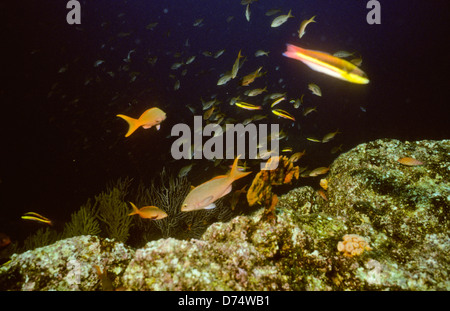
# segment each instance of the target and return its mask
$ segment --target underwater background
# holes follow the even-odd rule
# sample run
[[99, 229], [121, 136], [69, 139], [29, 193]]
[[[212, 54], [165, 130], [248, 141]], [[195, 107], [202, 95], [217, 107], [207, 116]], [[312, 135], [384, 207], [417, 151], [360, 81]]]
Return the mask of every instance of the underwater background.
[[[221, 1], [203, 0], [175, 1], [81, 1], [81, 25], [67, 25], [66, 2], [1, 3], [1, 17], [3, 33], [2, 81], [0, 93], [2, 103], [0, 185], [0, 231], [10, 236], [12, 241], [20, 241], [44, 225], [20, 220], [21, 215], [30, 211], [37, 212], [57, 222], [63, 223], [90, 198], [103, 191], [109, 182], [126, 177], [146, 183], [158, 176], [164, 167], [176, 174], [191, 161], [196, 161], [187, 178], [194, 186], [226, 171], [230, 162], [218, 168], [209, 160], [174, 160], [170, 154], [172, 126], [178, 123], [193, 124], [193, 114], [187, 106], [195, 108], [195, 115], [202, 115], [202, 100], [219, 99], [221, 112], [240, 123], [255, 113], [229, 104], [230, 99], [239, 95], [244, 99], [246, 90], [266, 86], [270, 93], [287, 93], [288, 99], [298, 99], [304, 94], [304, 107], [317, 107], [317, 112], [303, 117], [303, 107], [296, 109], [287, 101], [278, 105], [296, 116], [295, 122], [273, 116], [267, 104], [260, 113], [268, 116], [260, 123], [278, 123], [288, 136], [279, 142], [281, 147], [291, 147], [296, 151], [307, 150], [301, 165], [312, 167], [327, 166], [340, 154], [329, 151], [341, 145], [343, 153], [361, 143], [380, 138], [405, 140], [440, 139], [449, 138], [448, 78], [449, 64], [446, 54], [449, 5], [444, 1], [381, 1], [381, 24], [369, 25], [366, 20], [368, 1], [276, 1], [260, 0], [250, 4], [250, 22], [245, 19], [245, 6], [238, 0]], [[341, 50], [356, 51], [363, 57], [361, 67], [371, 79], [368, 85], [355, 85], [314, 72], [303, 64], [282, 56], [286, 43], [331, 53]], [[154, 105], [162, 109], [168, 114], [159, 131], [141, 129], [125, 139], [126, 123], [115, 115], [120, 113], [136, 117]], [[232, 67], [240, 49], [247, 59], [240, 70], [238, 78], [221, 87], [216, 84], [220, 76]], [[256, 70], [260, 65], [266, 73], [249, 87], [239, 85], [239, 78]], [[305, 138], [320, 137], [337, 129], [343, 133], [327, 144], [318, 144]], [[294, 17], [278, 28], [270, 28], [273, 17], [290, 11]], [[299, 39], [297, 33], [300, 23], [315, 15], [317, 22], [309, 25], [303, 38]], [[308, 83], [320, 85], [323, 95], [319, 98], [308, 91]], [[172, 64], [196, 56], [194, 61], [176, 70], [171, 69]], [[225, 53], [217, 58], [202, 55], [204, 51], [216, 52], [223, 49]], [[254, 53], [260, 49], [270, 51], [269, 56], [255, 57]], [[307, 184], [309, 180], [299, 179], [291, 187]], [[265, 16], [270, 9], [281, 9], [277, 15]], [[255, 104], [265, 95], [247, 100]], [[181, 88], [173, 90], [177, 79]], [[203, 18], [199, 26], [192, 25]]]

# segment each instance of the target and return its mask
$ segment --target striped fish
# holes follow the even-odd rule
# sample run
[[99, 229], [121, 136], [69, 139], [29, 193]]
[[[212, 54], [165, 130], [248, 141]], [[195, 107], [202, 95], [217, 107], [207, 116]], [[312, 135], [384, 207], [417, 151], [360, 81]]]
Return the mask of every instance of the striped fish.
[[284, 56], [298, 60], [304, 63], [312, 69], [316, 71], [320, 72], [339, 79], [353, 83], [360, 84], [366, 84], [370, 82], [366, 74], [360, 69], [352, 63], [324, 52], [304, 49], [287, 43], [287, 50], [283, 54]]

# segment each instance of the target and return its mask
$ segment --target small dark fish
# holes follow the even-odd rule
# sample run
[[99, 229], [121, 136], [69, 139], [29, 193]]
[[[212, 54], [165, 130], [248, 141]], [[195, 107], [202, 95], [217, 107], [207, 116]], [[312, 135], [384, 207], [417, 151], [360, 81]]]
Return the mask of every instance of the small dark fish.
[[101, 269], [98, 265], [94, 265], [94, 267], [101, 282], [102, 291], [113, 291], [115, 290], [112, 280], [108, 277], [106, 269], [103, 272]]
[[9, 236], [5, 234], [0, 232], [0, 248], [2, 248], [8, 246], [11, 242], [10, 238]]
[[318, 189], [320, 190], [317, 190], [317, 194], [321, 196], [325, 201], [328, 201], [328, 199], [325, 193], [322, 189]]

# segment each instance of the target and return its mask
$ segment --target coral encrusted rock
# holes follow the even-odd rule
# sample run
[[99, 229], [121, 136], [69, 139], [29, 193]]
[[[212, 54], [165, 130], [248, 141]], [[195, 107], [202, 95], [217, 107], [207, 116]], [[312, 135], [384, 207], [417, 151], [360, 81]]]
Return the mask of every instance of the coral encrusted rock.
[[[121, 243], [92, 236], [83, 236], [65, 240], [12, 257], [12, 261], [0, 268], [0, 290], [101, 290], [106, 288], [132, 290], [398, 290], [450, 290], [450, 140], [403, 142], [395, 140], [381, 139], [360, 145], [338, 157], [331, 165], [327, 177], [326, 200], [311, 187], [299, 187], [280, 197], [275, 209], [276, 221], [265, 221], [263, 207], [249, 215], [237, 216], [228, 222], [212, 224], [200, 239], [178, 240], [171, 238], [148, 242], [144, 247], [134, 250]], [[347, 257], [342, 251], [342, 243], [350, 236], [364, 242], [364, 251], [353, 252]], [[397, 161], [405, 157], [417, 159], [422, 165], [406, 166]], [[96, 271], [108, 271], [107, 278]], [[104, 285], [108, 279], [113, 286]], [[317, 179], [317, 190], [319, 186], [320, 175]]]

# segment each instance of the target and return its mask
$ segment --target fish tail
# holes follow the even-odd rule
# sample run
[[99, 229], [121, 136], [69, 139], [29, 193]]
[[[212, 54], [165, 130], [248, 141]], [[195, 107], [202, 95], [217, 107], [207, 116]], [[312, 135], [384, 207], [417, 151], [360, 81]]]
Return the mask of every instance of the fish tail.
[[94, 267], [96, 271], [98, 276], [101, 277], [103, 273], [102, 273], [101, 269], [98, 265], [94, 265]]
[[303, 49], [294, 45], [290, 44], [286, 44], [286, 48], [287, 48], [286, 52], [283, 53], [283, 56], [299, 60], [301, 60], [301, 57], [298, 55], [303, 52]]
[[129, 137], [132, 133], [138, 129], [140, 125], [138, 121], [138, 119], [136, 119], [126, 116], [127, 115], [118, 114], [117, 117], [119, 117], [123, 119], [128, 123], [129, 127], [128, 131], [125, 135], [125, 137]]
[[288, 13], [288, 19], [290, 17], [294, 17], [291, 13], [292, 10], [291, 9]]
[[244, 177], [251, 173], [252, 172], [243, 172], [239, 171], [238, 166], [238, 161], [241, 155], [239, 155], [234, 161], [233, 165], [231, 169], [230, 175], [229, 175], [232, 180], [236, 180]]
[[132, 212], [128, 214], [129, 216], [138, 214], [139, 212], [138, 208], [131, 202], [129, 202], [131, 205], [133, 209], [133, 212]]

